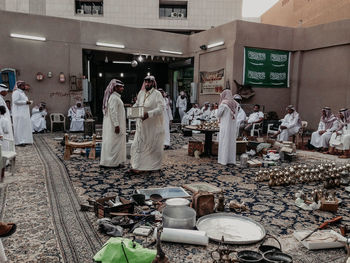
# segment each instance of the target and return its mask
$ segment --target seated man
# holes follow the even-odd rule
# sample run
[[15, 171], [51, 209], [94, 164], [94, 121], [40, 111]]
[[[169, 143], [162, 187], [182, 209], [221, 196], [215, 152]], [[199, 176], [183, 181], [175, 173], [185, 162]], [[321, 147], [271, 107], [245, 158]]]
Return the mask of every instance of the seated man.
[[255, 104], [253, 110], [254, 112], [250, 114], [248, 118], [245, 122], [246, 124], [244, 128], [244, 134], [245, 136], [249, 136], [249, 132], [250, 132], [253, 126], [253, 124], [258, 123], [262, 123], [264, 116], [263, 112], [260, 111], [260, 105], [256, 104]]
[[350, 110], [346, 109], [341, 109], [340, 111], [339, 109], [338, 120], [338, 124], [339, 124], [337, 129], [331, 136], [331, 138], [329, 142], [330, 146], [328, 152], [325, 152], [331, 154], [335, 154], [335, 149], [342, 151], [344, 151], [344, 154], [339, 157], [344, 158], [349, 158], [350, 156], [350, 123]]
[[238, 111], [236, 119], [237, 129], [237, 137], [241, 134], [245, 125], [245, 123], [246, 117], [247, 117], [245, 112], [241, 106], [242, 98], [239, 94], [235, 94], [233, 97], [236, 102], [237, 102], [238, 106], [237, 112]]
[[69, 109], [68, 114], [69, 119], [70, 117], [71, 122], [70, 127], [70, 131], [84, 131], [84, 125], [85, 111], [83, 106], [82, 108], [82, 105], [80, 101], [77, 101], [76, 105], [73, 106]]
[[184, 125], [190, 125], [193, 119], [194, 120], [199, 115], [201, 111], [200, 112], [199, 105], [197, 104], [192, 104], [192, 108], [188, 111], [185, 114], [182, 120], [181, 124]]
[[219, 103], [215, 103], [211, 105], [210, 121], [214, 121], [217, 120], [218, 104]]
[[211, 112], [210, 107], [209, 108], [210, 104], [209, 102], [205, 102], [203, 108], [202, 106], [201, 113], [202, 113], [201, 118], [204, 120], [209, 120]]
[[32, 115], [31, 117], [33, 132], [43, 132], [47, 129], [46, 122], [46, 118], [47, 112], [46, 107], [46, 103], [42, 102], [40, 104], [32, 108]]
[[321, 118], [319, 123], [318, 130], [312, 133], [311, 140], [310, 144], [314, 146], [316, 148], [320, 150], [324, 150], [328, 149], [331, 136], [334, 131], [337, 130], [338, 126], [338, 122], [336, 116], [332, 113], [330, 108], [328, 107], [324, 107], [321, 112]]
[[279, 128], [279, 131], [272, 137], [277, 137], [278, 142], [279, 141], [288, 141], [289, 136], [293, 136], [295, 134], [300, 130], [301, 126], [301, 121], [299, 115], [295, 110], [294, 106], [293, 105], [289, 105], [286, 109], [287, 113], [284, 118], [284, 119], [281, 120], [282, 122]]

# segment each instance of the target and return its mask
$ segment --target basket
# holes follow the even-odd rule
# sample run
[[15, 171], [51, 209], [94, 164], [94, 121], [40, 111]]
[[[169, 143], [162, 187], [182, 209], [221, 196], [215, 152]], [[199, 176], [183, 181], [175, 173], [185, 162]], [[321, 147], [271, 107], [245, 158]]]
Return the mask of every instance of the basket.
[[120, 197], [120, 201], [124, 204], [118, 206], [112, 207], [106, 206], [105, 203], [106, 202], [110, 200], [115, 200], [116, 196], [109, 196], [111, 197], [106, 197], [98, 199], [94, 204], [94, 210], [95, 214], [98, 218], [111, 217], [110, 213], [113, 212], [118, 212], [133, 213], [134, 211], [134, 203], [122, 197]]

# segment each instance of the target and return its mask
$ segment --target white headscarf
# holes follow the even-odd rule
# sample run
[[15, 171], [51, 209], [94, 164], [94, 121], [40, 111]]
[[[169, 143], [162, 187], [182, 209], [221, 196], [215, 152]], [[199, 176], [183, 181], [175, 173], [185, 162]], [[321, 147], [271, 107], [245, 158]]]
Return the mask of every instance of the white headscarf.
[[4, 91], [8, 91], [9, 90], [5, 84], [0, 84], [0, 92]]
[[104, 94], [102, 110], [104, 115], [107, 116], [107, 108], [108, 100], [110, 96], [114, 91], [114, 87], [117, 86], [124, 86], [123, 82], [117, 79], [112, 79], [106, 89]]

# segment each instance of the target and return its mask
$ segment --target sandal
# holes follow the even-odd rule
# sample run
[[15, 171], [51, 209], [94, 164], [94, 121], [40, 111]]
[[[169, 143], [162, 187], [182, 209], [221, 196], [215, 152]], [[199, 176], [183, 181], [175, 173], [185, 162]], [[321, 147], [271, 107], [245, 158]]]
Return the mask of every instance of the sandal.
[[1, 239], [3, 237], [7, 237], [13, 234], [14, 233], [15, 233], [17, 227], [15, 223], [0, 223], [0, 235]]

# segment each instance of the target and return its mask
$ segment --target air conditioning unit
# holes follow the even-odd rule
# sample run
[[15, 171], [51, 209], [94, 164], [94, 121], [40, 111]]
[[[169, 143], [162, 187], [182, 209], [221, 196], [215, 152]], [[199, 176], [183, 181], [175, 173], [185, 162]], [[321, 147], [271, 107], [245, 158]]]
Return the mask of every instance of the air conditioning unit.
[[180, 18], [184, 18], [184, 14], [182, 13], [178, 13], [178, 17]]
[[171, 17], [178, 17], [178, 13], [176, 12], [171, 12]]

